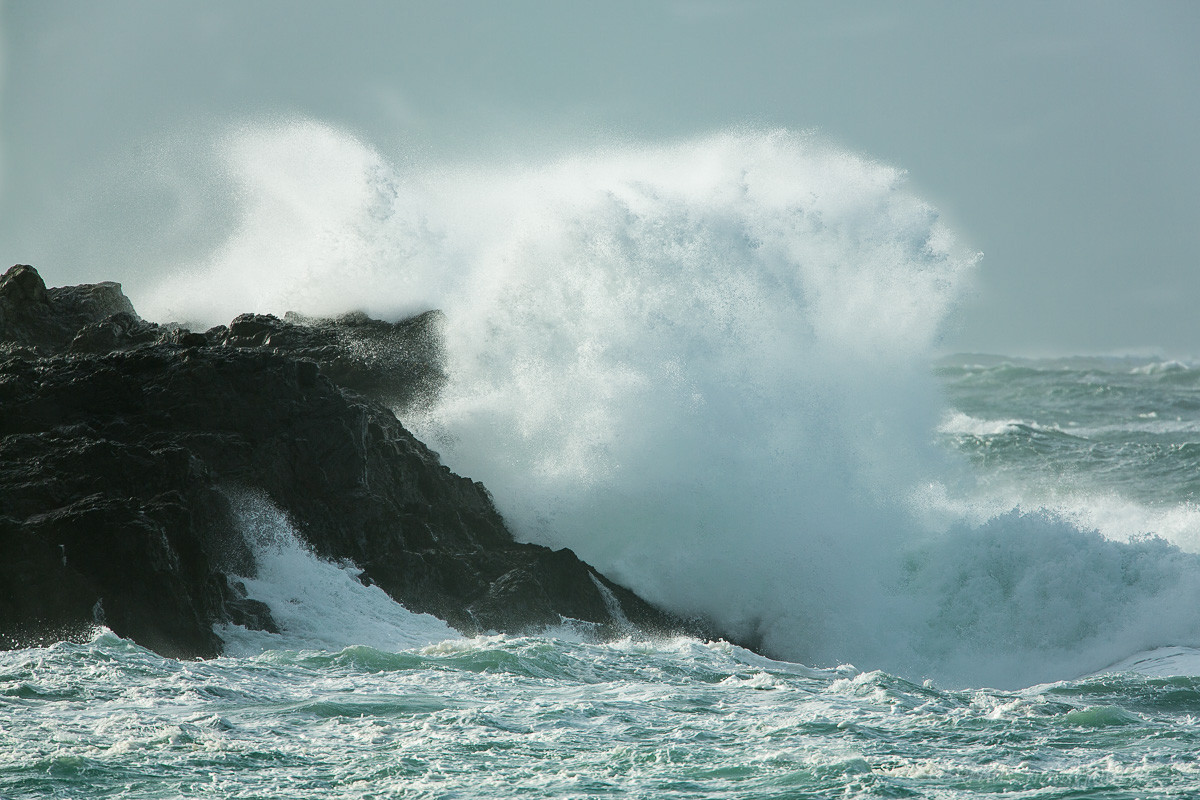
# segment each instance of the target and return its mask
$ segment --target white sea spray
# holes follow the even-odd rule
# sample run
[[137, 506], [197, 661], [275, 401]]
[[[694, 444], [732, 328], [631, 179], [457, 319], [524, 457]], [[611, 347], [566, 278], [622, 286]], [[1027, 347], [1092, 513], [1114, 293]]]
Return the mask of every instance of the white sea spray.
[[[1006, 504], [934, 443], [946, 406], [928, 365], [941, 328], [973, 276], [979, 254], [957, 242], [934, 209], [907, 190], [902, 172], [795, 132], [740, 130], [670, 144], [623, 145], [510, 168], [389, 163], [366, 144], [327, 125], [299, 123], [239, 128], [225, 142], [229, 171], [238, 182], [242, 221], [236, 233], [202, 262], [133, 298], [152, 315], [216, 321], [241, 311], [332, 313], [355, 307], [390, 318], [435, 306], [445, 312], [450, 381], [437, 402], [404, 420], [457, 471], [485, 482], [518, 537], [573, 549], [600, 570], [671, 610], [707, 615], [731, 635], [781, 657], [818, 665], [846, 663], [963, 684], [1015, 686], [1088, 672], [1142, 648], [1197, 640], [1200, 630], [1184, 610], [1195, 606], [1199, 568], [1175, 550], [1144, 541], [1116, 543], [1090, 530], [1092, 518], [1065, 519], [1045, 502]], [[1115, 592], [1089, 591], [1087, 569], [1148, 561], [1147, 580]], [[1007, 422], [984, 435], [1025, 428], [1034, 436], [1073, 435], [1040, 420]]]
[[336, 650], [355, 644], [386, 650], [400, 650], [460, 637], [456, 631], [432, 615], [413, 613], [391, 599], [382, 589], [359, 582], [360, 570], [352, 563], [334, 563], [321, 559], [304, 544], [289, 520], [262, 492], [240, 489], [230, 491], [235, 521], [249, 545], [256, 563], [253, 577], [233, 576], [253, 599], [267, 604], [280, 632], [268, 633], [226, 623], [216, 626], [226, 654], [247, 656], [274, 649], [311, 650]]

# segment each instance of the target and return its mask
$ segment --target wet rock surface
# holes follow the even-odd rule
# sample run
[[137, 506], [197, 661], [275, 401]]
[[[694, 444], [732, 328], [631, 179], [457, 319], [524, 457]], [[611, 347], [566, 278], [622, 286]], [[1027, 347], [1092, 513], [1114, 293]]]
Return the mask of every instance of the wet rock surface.
[[98, 623], [161, 653], [178, 657], [216, 656], [222, 647], [212, 624], [226, 621], [269, 631], [275, 627], [268, 607], [247, 597], [236, 576], [254, 574], [254, 557], [238, 527], [229, 495], [248, 489], [263, 493], [284, 512], [315, 553], [328, 559], [351, 559], [371, 582], [413, 611], [433, 613], [464, 632], [524, 632], [576, 618], [617, 634], [631, 625], [654, 630], [680, 630], [682, 624], [583, 564], [573, 553], [514, 541], [482, 485], [454, 474], [376, 398], [399, 407], [426, 399], [441, 386], [439, 316], [435, 311], [395, 324], [354, 315], [326, 320], [245, 315], [203, 334], [142, 321], [116, 283], [47, 289], [34, 269], [18, 265], [0, 277], [0, 548], [0, 646], [75, 636]]

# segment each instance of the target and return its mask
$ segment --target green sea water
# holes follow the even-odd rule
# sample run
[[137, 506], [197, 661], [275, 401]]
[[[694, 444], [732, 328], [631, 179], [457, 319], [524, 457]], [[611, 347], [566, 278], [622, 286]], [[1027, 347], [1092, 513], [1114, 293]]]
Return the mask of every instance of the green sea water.
[[0, 795], [8, 798], [75, 797], [379, 798], [588, 797], [688, 798], [959, 797], [1080, 798], [1194, 797], [1200, 786], [1200, 678], [1121, 674], [1056, 683], [1013, 692], [972, 689], [952, 691], [848, 667], [822, 671], [769, 660], [731, 646], [686, 640], [584, 644], [560, 638], [490, 638], [456, 641], [396, 654], [358, 646], [335, 652], [270, 651], [254, 657], [189, 663], [166, 660], [106, 633], [85, 644], [63, 644], [5, 654], [0, 661]]
[[984, 494], [989, 490], [1006, 501], [1078, 512], [1096, 527], [1120, 533], [1160, 535], [1194, 550], [1200, 542], [1200, 520], [1195, 516], [1200, 502], [1200, 368], [1183, 362], [1134, 357], [1114, 358], [1011, 359], [993, 356], [955, 356], [941, 361], [936, 370], [952, 406], [940, 429], [940, 439], [949, 449], [963, 452], [979, 469], [972, 473]]

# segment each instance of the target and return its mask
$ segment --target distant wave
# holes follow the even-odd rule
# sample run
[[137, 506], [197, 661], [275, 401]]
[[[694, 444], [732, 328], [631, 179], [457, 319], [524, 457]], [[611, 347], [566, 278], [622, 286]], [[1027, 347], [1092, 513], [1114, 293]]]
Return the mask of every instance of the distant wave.
[[1077, 425], [1065, 429], [1028, 420], [1012, 419], [982, 419], [954, 410], [946, 412], [936, 431], [945, 435], [984, 438], [1008, 435], [1053, 436], [1069, 437], [1082, 440], [1117, 433], [1140, 433], [1161, 434], [1200, 433], [1200, 422], [1193, 420], [1171, 419], [1159, 419], [1155, 413], [1140, 414], [1137, 418], [1116, 424], [1102, 425]]
[[1151, 375], [1156, 375], [1166, 373], [1178, 373], [1187, 372], [1193, 370], [1194, 368], [1182, 362], [1175, 360], [1167, 360], [1169, 361], [1156, 362], [1133, 368], [1130, 372], [1134, 374]]
[[1019, 434], [1039, 436], [1059, 436], [1073, 438], [1083, 438], [1083, 432], [1074, 430], [1070, 432], [1051, 426], [1044, 426], [1034, 422], [1014, 419], [1006, 420], [992, 420], [980, 419], [955, 411], [946, 414], [938, 428], [938, 432], [949, 435], [972, 436], [981, 438], [999, 436], [1007, 434]]

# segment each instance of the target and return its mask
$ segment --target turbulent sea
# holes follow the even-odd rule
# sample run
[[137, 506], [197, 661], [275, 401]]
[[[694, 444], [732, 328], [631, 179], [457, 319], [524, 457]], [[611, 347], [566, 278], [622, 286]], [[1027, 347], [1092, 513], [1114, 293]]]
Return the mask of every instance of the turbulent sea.
[[567, 547], [648, 599], [681, 613], [704, 615], [741, 646], [683, 638], [599, 640], [573, 620], [534, 636], [463, 638], [434, 618], [412, 614], [355, 579], [355, 566], [317, 561], [267, 499], [248, 494], [240, 513], [259, 564], [248, 591], [271, 606], [282, 634], [221, 627], [227, 655], [200, 663], [166, 660], [100, 628], [90, 640], [0, 653], [0, 797], [488, 798], [492, 797], [795, 798], [1188, 798], [1200, 796], [1200, 366], [1151, 358], [1016, 359], [993, 356], [935, 357], [939, 336], [979, 266], [928, 205], [908, 193], [901, 172], [796, 134], [739, 131], [671, 145], [628, 146], [515, 169], [394, 165], [350, 135], [312, 122], [238, 129], [219, 145], [241, 219], [218, 250], [153, 284], [124, 287], [149, 317], [219, 323], [242, 311], [332, 313], [356, 307], [384, 317], [435, 307], [444, 310], [449, 382], [437, 401], [402, 418], [457, 471], [483, 481], [518, 537]]

